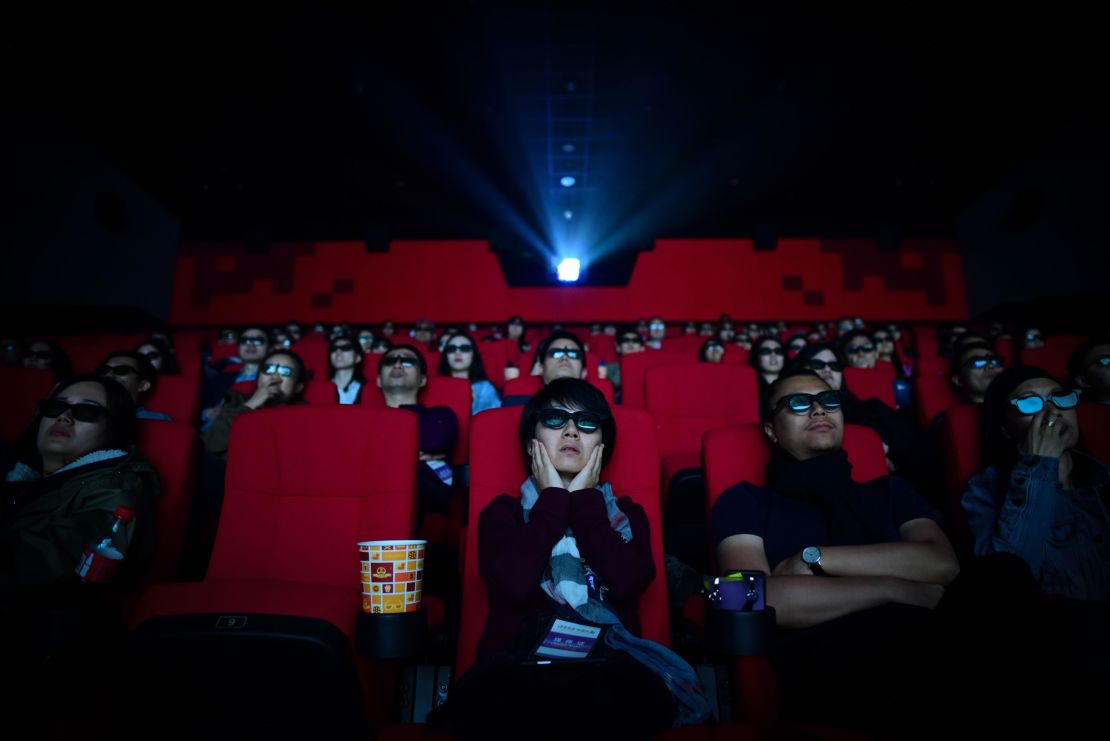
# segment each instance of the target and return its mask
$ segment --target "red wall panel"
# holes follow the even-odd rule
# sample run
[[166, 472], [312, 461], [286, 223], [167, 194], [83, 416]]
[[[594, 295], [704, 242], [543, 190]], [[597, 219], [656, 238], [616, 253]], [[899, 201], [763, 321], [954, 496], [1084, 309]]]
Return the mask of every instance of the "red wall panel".
[[178, 325], [284, 321], [290, 317], [302, 321], [411, 322], [424, 317], [441, 323], [468, 320], [483, 322], [502, 321], [512, 314], [521, 314], [530, 322], [585, 322], [598, 319], [624, 321], [655, 315], [676, 319], [693, 318], [715, 319], [722, 311], [747, 320], [812, 320], [852, 314], [909, 321], [941, 321], [967, 318], [961, 258], [954, 242], [942, 240], [905, 241], [898, 251], [882, 252], [866, 241], [802, 239], [780, 241], [775, 251], [755, 251], [749, 239], [659, 239], [654, 249], [639, 254], [627, 287], [554, 286], [509, 288], [495, 256], [482, 241], [394, 242], [387, 252], [367, 252], [361, 242], [324, 242], [273, 245], [266, 254], [250, 254], [239, 244], [182, 245], [177, 262], [170, 319]]

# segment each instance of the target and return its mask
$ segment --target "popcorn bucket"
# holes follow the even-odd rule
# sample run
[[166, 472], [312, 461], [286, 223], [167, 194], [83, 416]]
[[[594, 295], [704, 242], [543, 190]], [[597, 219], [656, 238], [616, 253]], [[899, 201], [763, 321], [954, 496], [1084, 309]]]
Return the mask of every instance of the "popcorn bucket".
[[373, 614], [392, 614], [418, 611], [421, 604], [425, 553], [427, 540], [391, 540], [365, 541], [358, 543], [361, 563], [362, 612]]

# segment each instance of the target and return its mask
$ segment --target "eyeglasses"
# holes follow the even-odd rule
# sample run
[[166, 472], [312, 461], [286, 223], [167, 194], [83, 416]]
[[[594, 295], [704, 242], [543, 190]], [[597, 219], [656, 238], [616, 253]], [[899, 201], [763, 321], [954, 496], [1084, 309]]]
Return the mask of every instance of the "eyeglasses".
[[407, 368], [414, 367], [417, 363], [416, 359], [413, 356], [405, 354], [399, 354], [383, 359], [383, 365], [387, 367], [397, 365], [398, 363], [403, 367]]
[[785, 356], [785, 352], [783, 348], [779, 347], [769, 347], [765, 346], [760, 348], [759, 353], [760, 356], [767, 356], [772, 355]]
[[652, 322], [648, 325], [650, 329], [665, 329], [665, 323], [661, 322]]
[[808, 363], [807, 367], [811, 370], [818, 371], [828, 368], [834, 372], [841, 372], [842, 367], [839, 361], [824, 361], [815, 359], [811, 359]]
[[640, 344], [642, 340], [639, 336], [632, 335], [623, 337], [618, 340], [619, 344], [630, 344], [628, 343]]
[[50, 351], [29, 351], [24, 357], [37, 359], [42, 360], [48, 360], [53, 357], [53, 353]]
[[1110, 366], [1110, 355], [1103, 355], [1095, 359], [1092, 363], [1094, 365], [1098, 365], [1102, 367]]
[[872, 353], [876, 347], [872, 344], [862, 344], [860, 345], [850, 346], [845, 349], [848, 354]]
[[561, 359], [565, 357], [572, 360], [577, 360], [582, 358], [582, 351], [574, 348], [551, 348], [547, 354], [550, 359]]
[[964, 363], [965, 367], [977, 370], [983, 369], [987, 367], [997, 368], [1002, 367], [1003, 363], [1001, 358], [993, 355], [970, 358]]
[[356, 347], [352, 344], [337, 344], [332, 347], [332, 353], [340, 352], [344, 352], [353, 351]]
[[717, 342], [706, 343], [705, 348], [707, 351], [712, 350], [722, 350], [724, 349], [723, 345]]
[[475, 347], [471, 344], [467, 343], [468, 344], [450, 344], [445, 347], [444, 351], [449, 354], [454, 353], [472, 353]]
[[595, 432], [599, 429], [604, 416], [595, 412], [585, 411], [570, 412], [566, 410], [557, 408], [547, 408], [540, 411], [538, 420], [543, 426], [554, 430], [563, 429], [569, 421], [573, 420], [578, 431], [589, 434]]
[[245, 336], [240, 338], [240, 344], [251, 345], [255, 345], [260, 346], [266, 344], [266, 340], [264, 337], [256, 336]]
[[101, 366], [97, 369], [96, 374], [102, 376], [113, 375], [111, 376], [125, 377], [133, 375], [139, 375], [138, 370], [126, 365], [117, 365], [113, 366], [105, 364]]
[[1045, 397], [1037, 395], [1030, 395], [1010, 400], [1010, 404], [1014, 406], [1022, 415], [1030, 415], [1035, 414], [1043, 410], [1046, 402], [1050, 402], [1058, 409], [1065, 410], [1077, 407], [1080, 394], [1080, 390], [1074, 390], [1063, 394], [1051, 394]]
[[1043, 339], [1041, 334], [1036, 333], [1026, 333], [1025, 338], [1027, 342], [1039, 341]]
[[789, 408], [793, 413], [800, 415], [809, 413], [815, 403], [819, 404], [826, 412], [839, 412], [842, 407], [842, 397], [839, 391], [827, 390], [817, 394], [801, 393], [790, 394], [783, 397], [778, 401], [774, 409], [775, 415], [785, 408]]
[[873, 336], [874, 341], [877, 343], [883, 343], [892, 341], [891, 337], [883, 335], [877, 335], [879, 334]]
[[69, 411], [74, 420], [89, 423], [96, 423], [108, 414], [108, 410], [97, 404], [84, 402], [72, 404], [57, 399], [38, 402], [42, 418], [57, 418]]
[[266, 375], [278, 375], [284, 378], [289, 378], [294, 376], [296, 372], [295, 369], [289, 366], [273, 363], [272, 363], [265, 366], [262, 372]]

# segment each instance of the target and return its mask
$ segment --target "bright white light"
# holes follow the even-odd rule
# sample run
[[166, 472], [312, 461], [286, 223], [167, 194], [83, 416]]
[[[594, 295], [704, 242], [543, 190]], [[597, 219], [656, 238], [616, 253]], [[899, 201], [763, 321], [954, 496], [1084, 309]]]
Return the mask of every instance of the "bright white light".
[[566, 187], [570, 187], [574, 186], [576, 182], [576, 178], [568, 175], [561, 178], [560, 182], [562, 186]]
[[565, 219], [569, 220], [573, 218], [573, 211], [569, 210], [565, 210], [563, 214]]
[[580, 272], [580, 261], [575, 258], [564, 258], [557, 267], [558, 277], [560, 281], [572, 282], [578, 280]]

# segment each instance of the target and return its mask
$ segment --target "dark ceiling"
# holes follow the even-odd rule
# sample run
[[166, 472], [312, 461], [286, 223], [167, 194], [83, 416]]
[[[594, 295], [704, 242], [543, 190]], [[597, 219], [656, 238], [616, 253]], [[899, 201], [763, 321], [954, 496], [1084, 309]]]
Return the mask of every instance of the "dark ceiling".
[[[930, 6], [847, 13], [755, 14], [739, 3], [687, 7], [549, 3], [531, 10], [480, 1], [343, 11], [315, 7], [284, 10], [149, 4], [144, 14], [101, 8], [3, 10], [1, 86], [8, 106], [58, 117], [165, 205], [181, 222], [185, 240], [363, 238], [373, 247], [395, 238], [487, 238], [507, 260], [536, 261], [541, 246], [572, 226], [619, 257], [659, 236], [818, 235], [952, 235], [959, 212], [1021, 164], [1037, 158], [1067, 126], [1091, 121], [1105, 86], [1095, 81], [1099, 27], [1074, 16], [938, 10]], [[576, 178], [572, 189], [558, 185], [567, 174]]]

